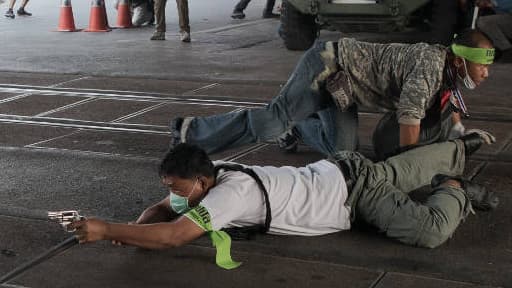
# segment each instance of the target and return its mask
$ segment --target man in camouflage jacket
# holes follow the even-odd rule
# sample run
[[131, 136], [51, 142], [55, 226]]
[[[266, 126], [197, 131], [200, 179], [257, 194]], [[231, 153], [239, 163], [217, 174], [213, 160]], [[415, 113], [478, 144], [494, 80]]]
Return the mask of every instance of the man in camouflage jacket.
[[[494, 51], [491, 41], [479, 31], [472, 30], [461, 33], [450, 48], [422, 43], [412, 44], [379, 44], [363, 42], [344, 37], [337, 42], [318, 42], [303, 55], [296, 68], [279, 94], [264, 108], [256, 108], [206, 117], [175, 118], [171, 123], [172, 145], [184, 142], [198, 145], [210, 153], [245, 144], [278, 139], [292, 150], [295, 145], [298, 135], [308, 145], [325, 154], [332, 155], [341, 150], [357, 150], [357, 112], [359, 107], [387, 113], [375, 131], [374, 142], [379, 157], [383, 158], [395, 154], [405, 147], [447, 140], [451, 133], [454, 138], [464, 133], [463, 128], [452, 112], [466, 112], [458, 85], [462, 83], [469, 88], [474, 88], [488, 77], [488, 67], [493, 61]], [[492, 140], [492, 135], [487, 135], [487, 139]]]

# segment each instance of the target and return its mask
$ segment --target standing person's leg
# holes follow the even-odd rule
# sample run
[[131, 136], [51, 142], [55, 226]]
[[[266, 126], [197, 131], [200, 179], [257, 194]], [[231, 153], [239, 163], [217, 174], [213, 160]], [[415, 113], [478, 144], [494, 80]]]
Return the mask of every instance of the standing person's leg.
[[179, 138], [177, 142], [184, 142], [198, 145], [209, 153], [222, 150], [231, 147], [261, 141], [273, 140], [287, 130], [292, 123], [296, 123], [308, 117], [317, 111], [325, 109], [333, 105], [331, 96], [322, 91], [321, 85], [331, 71], [330, 64], [325, 64], [324, 53], [333, 49], [333, 43], [318, 42], [305, 53], [287, 83], [276, 97], [264, 108], [257, 108], [247, 109], [237, 112], [221, 114], [207, 117], [191, 117], [184, 119], [183, 124], [175, 125], [178, 119], [174, 120], [171, 129], [171, 133]]
[[148, 0], [147, 4], [147, 8], [148, 10], [151, 14], [152, 15], [148, 24], [150, 25], [154, 25], [156, 24], [155, 21], [156, 17], [154, 11], [154, 4], [155, 6], [154, 0]]
[[165, 14], [166, 0], [155, 0], [154, 3], [154, 12], [156, 20], [156, 24], [155, 29], [156, 30], [150, 39], [153, 40], [165, 40], [166, 25]]
[[101, 4], [102, 12], [105, 18], [105, 24], [107, 29], [111, 29], [110, 28], [108, 21], [108, 15], [107, 13], [105, 0], [101, 0]]
[[273, 13], [273, 9], [275, 4], [275, 0], [267, 0], [265, 7], [263, 11], [262, 17], [265, 18], [278, 18], [281, 16], [278, 14]]
[[189, 17], [188, 0], [176, 0], [178, 11], [179, 18], [180, 34], [180, 40], [183, 42], [190, 42], [190, 32]]
[[11, 9], [11, 11], [14, 7], [16, 0], [10, 0], [9, 5], [9, 9]]
[[5, 14], [5, 17], [9, 18], [14, 19], [15, 17], [13, 10], [16, 0], [11, 0], [9, 4], [9, 7]]
[[26, 5], [28, 4], [29, 0], [24, 0], [22, 3], [22, 4], [18, 10], [17, 9], [17, 14], [20, 16], [32, 16], [32, 13], [27, 12], [25, 9]]
[[251, 0], [240, 0], [236, 5], [231, 16], [234, 19], [243, 19], [245, 18], [245, 14], [243, 12], [246, 8], [247, 7]]

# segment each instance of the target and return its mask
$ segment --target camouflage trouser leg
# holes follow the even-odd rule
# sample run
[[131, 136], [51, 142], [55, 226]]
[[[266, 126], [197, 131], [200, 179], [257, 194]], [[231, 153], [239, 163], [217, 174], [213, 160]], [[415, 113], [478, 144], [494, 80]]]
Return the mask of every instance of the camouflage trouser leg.
[[470, 203], [462, 189], [448, 186], [436, 187], [425, 203], [416, 203], [408, 197], [409, 192], [430, 183], [431, 178], [436, 174], [458, 175], [462, 173], [465, 163], [463, 142], [458, 141], [438, 143], [414, 149], [391, 158], [384, 162], [372, 163], [356, 152], [340, 152], [335, 159], [347, 167], [344, 172], [349, 171], [346, 177], [351, 179], [351, 190], [347, 204], [352, 207], [353, 219], [357, 218], [377, 227], [388, 236], [406, 244], [432, 248], [438, 246], [447, 240], [470, 210]]

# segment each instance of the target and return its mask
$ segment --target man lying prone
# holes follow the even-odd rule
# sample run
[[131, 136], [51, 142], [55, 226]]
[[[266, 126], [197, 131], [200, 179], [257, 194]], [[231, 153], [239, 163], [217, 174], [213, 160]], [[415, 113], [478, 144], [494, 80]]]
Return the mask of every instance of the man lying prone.
[[[300, 168], [293, 167], [249, 166], [217, 161], [213, 163], [204, 151], [195, 146], [184, 143], [176, 146], [166, 155], [160, 166], [161, 181], [169, 190], [169, 195], [160, 202], [146, 209], [134, 224], [109, 223], [96, 219], [88, 219], [70, 224], [81, 243], [105, 240], [152, 249], [158, 249], [182, 246], [207, 233], [217, 248], [217, 265], [227, 269], [235, 268], [240, 264], [232, 260], [229, 252], [231, 240], [228, 234], [220, 229], [236, 227], [257, 227], [258, 231], [276, 234], [314, 236], [348, 230], [356, 218], [375, 226], [389, 237], [409, 245], [433, 248], [442, 244], [452, 235], [459, 224], [473, 209], [490, 210], [497, 206], [498, 198], [490, 191], [461, 177], [465, 163], [465, 157], [477, 150], [484, 141], [479, 134], [473, 133], [456, 140], [423, 146], [392, 157], [383, 162], [373, 163], [357, 152], [341, 151], [331, 159], [319, 161]], [[433, 192], [423, 204], [412, 201], [407, 193], [430, 183]]]

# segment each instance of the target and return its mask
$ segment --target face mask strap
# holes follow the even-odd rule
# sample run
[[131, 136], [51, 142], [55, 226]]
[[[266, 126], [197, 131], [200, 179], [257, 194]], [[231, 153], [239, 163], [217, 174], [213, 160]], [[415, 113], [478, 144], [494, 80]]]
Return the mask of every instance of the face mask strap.
[[192, 194], [196, 184], [198, 183], [199, 179], [200, 178], [196, 177], [196, 181], [193, 185], [187, 197], [186, 196], [187, 200], [188, 200], [191, 195]]
[[472, 79], [468, 72], [468, 71], [465, 59], [463, 58], [462, 58], [465, 71], [465, 76], [463, 80], [465, 85], [467, 88], [472, 90], [476, 88], [476, 84], [475, 83]]
[[[449, 88], [453, 97], [456, 99], [458, 105], [457, 105], [450, 100], [450, 104], [455, 113], [456, 112], [461, 113], [463, 117], [468, 118], [469, 114], [466, 106], [463, 99], [462, 94], [458, 88], [455, 81], [455, 78], [452, 71], [450, 67], [448, 65], [447, 70], [447, 72], [448, 78], [451, 83], [450, 88]], [[457, 71], [455, 71], [456, 77], [460, 77]]]

